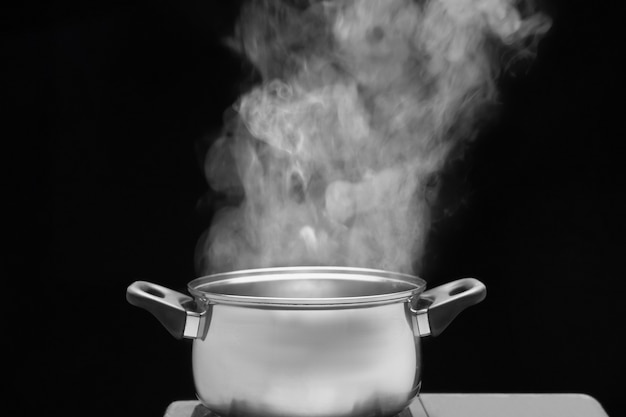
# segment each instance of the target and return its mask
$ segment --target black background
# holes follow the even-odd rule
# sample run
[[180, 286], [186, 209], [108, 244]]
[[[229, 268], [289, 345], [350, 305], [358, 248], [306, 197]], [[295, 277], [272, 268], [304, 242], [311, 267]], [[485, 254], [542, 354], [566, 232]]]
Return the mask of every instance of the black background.
[[[150, 280], [184, 292], [186, 282], [195, 277], [193, 259], [195, 242], [209, 224], [212, 200], [202, 174], [202, 153], [221, 123], [223, 112], [240, 94], [240, 83], [249, 72], [239, 60], [220, 45], [220, 39], [230, 31], [238, 9], [235, 2], [193, 1], [27, 3], [2, 11], [2, 94], [5, 104], [2, 140], [4, 229], [5, 247], [2, 264], [6, 329], [2, 340], [9, 349], [10, 382], [16, 393], [9, 401], [25, 415], [41, 413], [160, 416], [171, 401], [194, 398], [189, 342], [173, 340], [152, 316], [125, 303], [125, 287], [136, 279]], [[523, 73], [502, 77], [500, 114], [444, 179], [442, 199], [450, 214], [435, 219], [424, 276], [432, 287], [462, 276], [477, 276], [489, 287], [486, 301], [461, 315], [441, 337], [424, 341], [424, 392], [584, 392], [597, 398], [611, 416], [623, 415], [624, 312], [626, 186], [624, 96], [620, 10], [597, 2], [545, 1], [541, 6], [555, 21], [552, 29], [539, 48], [539, 57]]]

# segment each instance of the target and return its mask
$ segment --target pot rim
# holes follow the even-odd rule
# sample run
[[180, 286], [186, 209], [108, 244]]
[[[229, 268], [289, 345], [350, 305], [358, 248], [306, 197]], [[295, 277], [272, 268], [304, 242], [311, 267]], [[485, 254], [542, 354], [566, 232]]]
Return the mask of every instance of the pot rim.
[[[248, 306], [261, 306], [281, 308], [294, 307], [298, 308], [343, 307], [387, 304], [409, 299], [424, 291], [426, 284], [424, 280], [416, 276], [402, 273], [366, 268], [315, 266], [295, 266], [252, 269], [214, 274], [196, 278], [188, 283], [188, 289], [190, 293], [200, 300], [213, 304], [226, 304]], [[303, 297], [273, 296], [248, 294], [237, 294], [229, 293], [227, 289], [247, 284], [264, 282], [289, 281], [294, 280], [312, 281], [319, 280], [327, 280], [356, 281], [365, 282], [390, 289], [375, 294], [329, 297]]]

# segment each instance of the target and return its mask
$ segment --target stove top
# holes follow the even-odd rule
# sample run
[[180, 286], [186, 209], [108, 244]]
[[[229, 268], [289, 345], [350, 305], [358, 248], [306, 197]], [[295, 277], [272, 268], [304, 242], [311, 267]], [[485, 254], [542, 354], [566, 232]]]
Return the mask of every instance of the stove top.
[[[564, 417], [608, 417], [606, 413], [598, 401], [589, 395], [581, 394], [434, 394], [422, 393], [408, 408], [394, 417], [491, 417]], [[176, 401], [169, 406], [164, 417], [219, 417], [196, 401]]]

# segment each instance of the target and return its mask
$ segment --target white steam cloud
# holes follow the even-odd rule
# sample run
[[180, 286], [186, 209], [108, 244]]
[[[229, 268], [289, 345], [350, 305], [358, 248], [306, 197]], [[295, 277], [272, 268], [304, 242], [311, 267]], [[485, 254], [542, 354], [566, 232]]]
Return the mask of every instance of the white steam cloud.
[[238, 47], [256, 67], [264, 81], [235, 103], [236, 114], [206, 156], [206, 175], [211, 186], [218, 191], [239, 193], [243, 198], [240, 205], [220, 211], [198, 246], [197, 261], [201, 273], [285, 265], [339, 265], [377, 268], [412, 273], [423, 252], [429, 225], [429, 207], [435, 193], [428, 184], [444, 165], [453, 148], [473, 137], [476, 118], [496, 96], [494, 79], [497, 74], [496, 47], [520, 48], [548, 30], [550, 21], [538, 14], [523, 16], [512, 0], [420, 0], [265, 1], [251, 2], [242, 12], [236, 38]]

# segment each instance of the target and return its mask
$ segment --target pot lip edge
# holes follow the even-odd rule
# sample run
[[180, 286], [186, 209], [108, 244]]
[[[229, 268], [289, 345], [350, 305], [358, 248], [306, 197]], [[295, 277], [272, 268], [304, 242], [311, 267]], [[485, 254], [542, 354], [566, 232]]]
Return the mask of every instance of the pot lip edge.
[[[195, 297], [211, 304], [223, 304], [239, 306], [262, 307], [315, 309], [326, 308], [340, 308], [363, 307], [376, 305], [396, 303], [400, 301], [406, 301], [422, 293], [426, 287], [426, 281], [419, 277], [408, 274], [383, 270], [366, 268], [323, 266], [298, 266], [294, 267], [282, 267], [262, 268], [225, 272], [198, 277], [187, 284], [188, 290]], [[370, 277], [403, 282], [412, 286], [412, 288], [399, 291], [380, 294], [348, 297], [319, 298], [290, 298], [225, 294], [214, 293], [197, 289], [204, 284], [230, 279], [276, 276], [295, 274], [302, 277], [312, 274], [320, 274], [351, 279]]]

